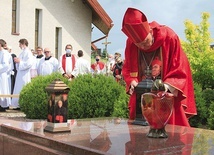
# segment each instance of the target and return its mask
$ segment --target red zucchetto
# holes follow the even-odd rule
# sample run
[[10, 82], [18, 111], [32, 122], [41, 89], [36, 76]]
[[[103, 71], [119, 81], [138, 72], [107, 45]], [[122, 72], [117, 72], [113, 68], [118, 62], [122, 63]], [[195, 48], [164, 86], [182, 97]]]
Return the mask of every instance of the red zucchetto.
[[153, 60], [151, 65], [154, 66], [156, 64], [160, 66], [162, 66], [162, 62], [160, 61], [158, 57], [154, 57], [156, 58]]

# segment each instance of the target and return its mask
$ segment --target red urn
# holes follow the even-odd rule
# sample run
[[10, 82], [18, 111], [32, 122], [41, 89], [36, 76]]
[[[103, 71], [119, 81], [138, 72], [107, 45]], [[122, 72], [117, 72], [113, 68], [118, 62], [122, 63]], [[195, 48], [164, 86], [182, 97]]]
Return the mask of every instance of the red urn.
[[148, 135], [147, 133], [147, 137], [154, 138], [167, 138], [168, 136], [165, 130], [165, 127], [172, 113], [174, 101], [174, 98], [172, 94], [171, 93], [163, 92], [159, 92], [157, 93], [146, 93], [142, 94], [141, 99], [141, 105], [142, 113], [148, 122], [150, 126], [150, 129]]

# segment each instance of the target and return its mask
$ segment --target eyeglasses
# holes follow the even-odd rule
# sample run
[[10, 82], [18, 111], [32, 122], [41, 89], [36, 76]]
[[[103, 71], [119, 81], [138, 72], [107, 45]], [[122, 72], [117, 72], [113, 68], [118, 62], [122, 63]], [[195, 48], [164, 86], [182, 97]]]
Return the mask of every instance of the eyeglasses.
[[44, 51], [45, 55], [47, 53], [50, 53], [50, 51]]

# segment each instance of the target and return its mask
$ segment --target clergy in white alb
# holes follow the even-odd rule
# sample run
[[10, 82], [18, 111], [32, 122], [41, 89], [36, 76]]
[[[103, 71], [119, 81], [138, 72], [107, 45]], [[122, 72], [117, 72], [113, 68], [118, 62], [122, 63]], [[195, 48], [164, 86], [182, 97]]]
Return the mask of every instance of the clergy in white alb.
[[71, 74], [75, 77], [79, 75], [81, 75], [85, 74], [90, 73], [90, 62], [87, 60], [83, 58], [83, 51], [81, 50], [79, 50], [77, 55], [78, 55], [79, 58], [77, 59], [74, 69]]
[[44, 51], [45, 57], [42, 57], [40, 61], [37, 69], [38, 75], [48, 75], [54, 72], [57, 72], [58, 70], [58, 61], [55, 57], [51, 56], [51, 50], [49, 48], [45, 48]]
[[36, 51], [37, 55], [36, 57], [37, 65], [37, 69], [39, 64], [39, 63], [42, 57], [43, 58], [44, 57], [43, 52], [43, 48], [41, 47], [37, 47]]
[[[2, 39], [0, 39], [0, 94], [3, 95], [10, 95], [11, 93], [10, 88], [10, 73], [12, 69], [12, 63], [11, 65], [12, 59], [12, 58], [10, 54], [2, 47], [4, 47], [6, 42]], [[0, 104], [1, 108], [8, 108], [10, 106], [11, 102], [11, 98], [9, 97], [0, 97]]]
[[109, 54], [108, 56], [108, 60], [106, 64], [106, 72], [108, 76], [112, 75], [111, 76], [113, 75], [112, 69], [115, 63], [114, 55], [113, 54]]
[[33, 64], [30, 70], [31, 79], [37, 77], [38, 76], [37, 69], [37, 60], [35, 56], [33, 56]]
[[[17, 73], [14, 89], [13, 95], [14, 94], [20, 94], [20, 93], [22, 89], [27, 83], [31, 82], [31, 79], [30, 70], [32, 66], [34, 61], [33, 60], [33, 56], [30, 49], [28, 47], [28, 41], [25, 39], [20, 39], [19, 42], [19, 46], [21, 49], [22, 50], [19, 56], [14, 58], [14, 62], [16, 63]], [[15, 96], [12, 100], [11, 106], [15, 108], [19, 108], [19, 98], [15, 98]]]

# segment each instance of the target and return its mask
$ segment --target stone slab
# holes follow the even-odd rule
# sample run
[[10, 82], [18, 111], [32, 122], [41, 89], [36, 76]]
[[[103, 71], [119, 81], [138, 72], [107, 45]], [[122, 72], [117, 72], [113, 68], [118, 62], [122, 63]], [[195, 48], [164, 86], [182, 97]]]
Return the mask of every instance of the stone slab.
[[[214, 130], [209, 130], [169, 125], [166, 126], [166, 130], [169, 137], [164, 139], [147, 138], [146, 136], [149, 130], [148, 126], [133, 125], [126, 119], [103, 118], [91, 119], [67, 120], [71, 131], [63, 133], [52, 133], [44, 131], [47, 123], [45, 120], [28, 121], [14, 120], [5, 118], [0, 120], [0, 133], [5, 134], [11, 137], [23, 140], [23, 141], [31, 143], [57, 151], [62, 151], [65, 153], [81, 155], [88, 154], [86, 155], [99, 154], [124, 155], [141, 154], [152, 155], [156, 154], [195, 155], [203, 153], [203, 154], [212, 155], [214, 151]], [[4, 143], [4, 139], [2, 139], [0, 135], [0, 143]], [[15, 149], [22, 149], [19, 147]]]

